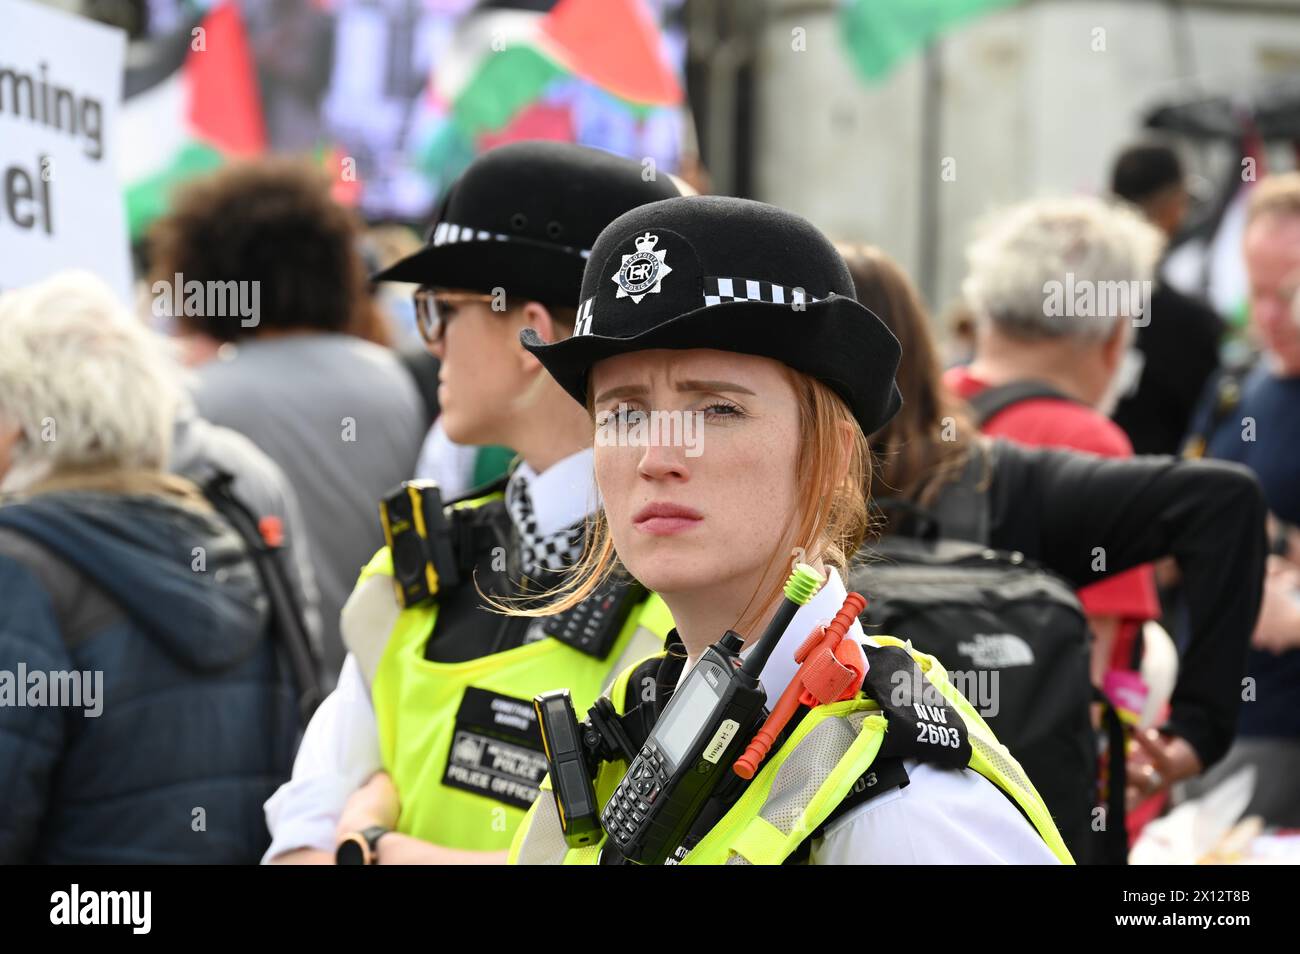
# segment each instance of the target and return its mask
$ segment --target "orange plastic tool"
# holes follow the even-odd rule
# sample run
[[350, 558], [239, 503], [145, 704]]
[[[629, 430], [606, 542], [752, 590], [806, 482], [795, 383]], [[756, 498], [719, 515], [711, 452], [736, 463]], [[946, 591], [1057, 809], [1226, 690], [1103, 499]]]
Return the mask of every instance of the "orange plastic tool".
[[867, 605], [866, 599], [856, 592], [849, 592], [841, 608], [828, 626], [815, 629], [795, 653], [795, 660], [800, 663], [800, 668], [783, 693], [768, 718], [733, 767], [736, 774], [745, 779], [752, 778], [778, 736], [801, 704], [809, 707], [853, 698], [863, 685], [868, 667], [863, 649], [857, 641], [848, 637], [850, 627]]

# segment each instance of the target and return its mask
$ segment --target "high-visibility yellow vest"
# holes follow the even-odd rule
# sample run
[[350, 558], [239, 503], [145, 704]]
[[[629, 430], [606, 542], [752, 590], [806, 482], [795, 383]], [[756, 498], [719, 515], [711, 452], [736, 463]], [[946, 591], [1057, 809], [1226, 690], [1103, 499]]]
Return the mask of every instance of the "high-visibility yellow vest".
[[[769, 755], [758, 774], [730, 810], [686, 854], [682, 864], [780, 864], [820, 827], [874, 762], [887, 732], [887, 721], [877, 703], [861, 693], [854, 699], [812, 708], [778, 750]], [[968, 766], [998, 786], [1018, 804], [1054, 855], [1064, 863], [1074, 863], [1042, 800], [1011, 754], [998, 742], [980, 715], [950, 682], [938, 661], [891, 637], [872, 636], [879, 645], [901, 647], [910, 653], [925, 676], [960, 714], [967, 728], [972, 751]], [[543, 792], [516, 833], [509, 860], [516, 864], [597, 864], [604, 842], [573, 850], [564, 841], [548, 777], [542, 784]], [[624, 761], [602, 764], [596, 779], [597, 796], [602, 808], [628, 769]], [[620, 713], [625, 710], [629, 676], [644, 660], [622, 672], [607, 695]]]
[[[445, 663], [428, 660], [424, 651], [438, 617], [438, 603], [393, 612], [395, 616], [373, 674], [371, 689], [383, 765], [394, 781], [401, 802], [397, 830], [441, 846], [463, 850], [506, 851], [547, 770], [531, 700], [538, 693], [567, 687], [578, 710], [584, 713], [627, 662], [661, 648], [673, 622], [660, 598], [652, 595], [635, 605], [607, 655], [601, 659], [549, 637], [464, 662]], [[372, 598], [393, 599], [391, 554], [385, 546], [362, 571], [357, 589], [369, 586]], [[499, 493], [456, 504], [462, 507], [501, 506]], [[501, 619], [487, 610], [482, 611], [485, 626], [495, 627]]]

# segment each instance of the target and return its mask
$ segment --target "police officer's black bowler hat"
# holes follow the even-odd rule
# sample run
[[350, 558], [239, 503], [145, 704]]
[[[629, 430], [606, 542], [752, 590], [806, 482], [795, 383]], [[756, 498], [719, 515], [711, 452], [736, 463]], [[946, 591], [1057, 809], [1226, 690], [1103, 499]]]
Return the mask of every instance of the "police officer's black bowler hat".
[[619, 215], [639, 205], [680, 194], [669, 175], [661, 173], [646, 182], [641, 163], [582, 146], [546, 141], [527, 141], [498, 146], [475, 159], [452, 188], [423, 248], [373, 276], [372, 281], [398, 281], [470, 289], [486, 293], [504, 287], [509, 301], [536, 300], [550, 305], [575, 305], [587, 255], [602, 229]]
[[901, 354], [898, 340], [876, 315], [856, 301], [851, 276], [841, 256], [816, 228], [799, 216], [762, 202], [714, 196], [672, 198], [635, 208], [610, 223], [594, 244], [584, 275], [574, 337], [547, 346], [531, 328], [521, 332], [521, 340], [571, 396], [586, 405], [589, 372], [595, 362], [622, 353], [655, 349], [715, 349], [771, 357], [828, 385], [847, 402], [866, 435], [876, 431], [891, 419], [903, 402], [894, 379]]

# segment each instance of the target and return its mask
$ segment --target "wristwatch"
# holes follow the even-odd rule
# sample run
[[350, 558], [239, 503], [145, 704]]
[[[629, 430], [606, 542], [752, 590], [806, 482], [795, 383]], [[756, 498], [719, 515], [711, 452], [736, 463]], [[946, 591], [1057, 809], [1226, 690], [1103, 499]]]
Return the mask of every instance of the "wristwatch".
[[337, 865], [377, 865], [377, 841], [391, 830], [380, 826], [372, 826], [361, 831], [349, 834], [337, 846], [335, 860]]

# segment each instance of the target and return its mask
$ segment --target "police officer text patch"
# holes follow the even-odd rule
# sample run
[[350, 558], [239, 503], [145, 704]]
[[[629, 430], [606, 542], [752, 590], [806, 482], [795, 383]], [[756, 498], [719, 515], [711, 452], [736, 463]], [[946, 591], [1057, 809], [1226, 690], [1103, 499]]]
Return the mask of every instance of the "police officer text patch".
[[539, 785], [547, 770], [540, 732], [531, 703], [525, 700], [469, 686], [458, 709], [443, 784], [475, 793], [518, 808], [527, 809], [536, 797]]

